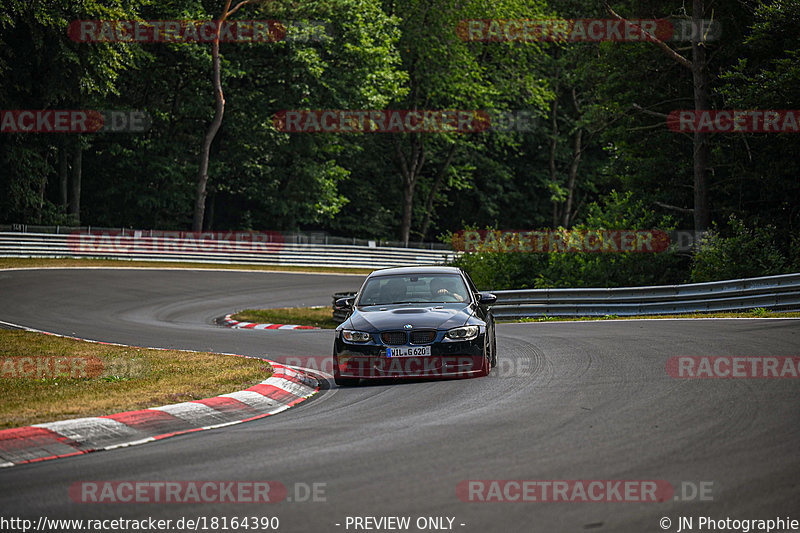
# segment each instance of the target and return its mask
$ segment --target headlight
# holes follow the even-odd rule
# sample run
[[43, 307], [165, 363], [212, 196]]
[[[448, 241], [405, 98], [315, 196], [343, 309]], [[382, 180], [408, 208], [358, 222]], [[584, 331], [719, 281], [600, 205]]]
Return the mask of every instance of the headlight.
[[465, 326], [451, 329], [447, 331], [446, 336], [451, 339], [458, 340], [470, 340], [476, 338], [479, 332], [479, 326], [473, 326]]
[[343, 337], [346, 341], [353, 342], [368, 342], [371, 338], [371, 334], [366, 332], [349, 330], [343, 330]]

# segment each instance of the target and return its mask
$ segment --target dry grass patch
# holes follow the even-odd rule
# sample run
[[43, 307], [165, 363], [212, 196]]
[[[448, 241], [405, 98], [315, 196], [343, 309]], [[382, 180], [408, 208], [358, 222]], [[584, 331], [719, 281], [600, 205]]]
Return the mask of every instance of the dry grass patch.
[[[232, 315], [232, 319], [245, 322], [291, 324], [316, 326], [327, 329], [335, 329], [340, 323], [332, 319], [332, 307], [304, 307], [300, 308], [248, 309]], [[518, 319], [498, 319], [497, 323], [504, 323], [566, 321], [630, 320], [640, 319], [701, 318], [800, 318], [800, 312], [780, 312], [768, 311], [762, 308], [759, 308], [744, 312], [727, 312], [651, 315], [625, 316], [610, 315], [594, 317], [580, 317], [544, 316]]]
[[329, 329], [334, 329], [339, 323], [333, 320], [332, 307], [315, 307], [278, 308], [270, 309], [249, 309], [233, 314], [232, 318], [239, 321], [261, 323], [270, 323], [300, 325], [314, 326]]
[[[0, 428], [16, 427], [71, 418], [108, 415], [115, 413], [210, 397], [247, 388], [269, 377], [272, 370], [268, 363], [262, 360], [208, 353], [198, 353], [174, 350], [160, 350], [106, 345], [17, 330], [0, 330]], [[82, 358], [71, 362], [79, 364], [56, 367], [52, 361], [64, 362], [66, 358]], [[35, 358], [25, 364], [19, 363], [22, 357]], [[24, 370], [30, 377], [19, 377]]]

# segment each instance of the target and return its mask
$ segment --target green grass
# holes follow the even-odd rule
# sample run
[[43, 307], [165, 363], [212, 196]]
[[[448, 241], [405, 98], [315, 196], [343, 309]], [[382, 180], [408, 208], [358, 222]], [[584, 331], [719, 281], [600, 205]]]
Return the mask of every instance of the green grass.
[[[106, 345], [17, 330], [0, 330], [0, 428], [9, 428], [79, 417], [100, 416], [174, 403], [206, 398], [247, 388], [269, 377], [272, 371], [268, 363], [262, 360], [209, 353], [148, 349]], [[19, 365], [22, 357], [30, 357], [39, 362], [49, 358], [80, 358], [82, 372], [47, 371], [45, 366]], [[20, 368], [35, 375], [27, 377], [20, 376]]]
[[109, 267], [172, 268], [201, 269], [220, 269], [288, 272], [333, 273], [358, 274], [370, 274], [374, 269], [369, 268], [354, 268], [321, 266], [317, 267], [306, 267], [282, 265], [259, 265], [219, 264], [184, 262], [141, 261], [133, 260], [54, 258], [0, 258], [0, 269], [19, 268]]
[[[307, 307], [297, 308], [249, 309], [231, 315], [233, 319], [246, 322], [308, 325], [328, 329], [334, 329], [339, 323], [333, 320], [331, 307]], [[621, 316], [614, 314], [596, 317], [567, 317], [543, 315], [539, 317], [524, 318], [513, 320], [497, 320], [498, 323], [517, 323], [563, 321], [629, 320], [636, 319], [700, 318], [749, 318], [800, 317], [800, 312], [776, 312], [768, 311], [763, 308], [757, 308], [747, 312], [701, 313], [653, 315]]]
[[308, 307], [286, 308], [264, 309], [249, 309], [241, 311], [232, 315], [233, 319], [246, 322], [288, 324], [314, 326], [327, 329], [334, 329], [339, 323], [333, 320], [332, 309], [329, 305], [328, 307]]

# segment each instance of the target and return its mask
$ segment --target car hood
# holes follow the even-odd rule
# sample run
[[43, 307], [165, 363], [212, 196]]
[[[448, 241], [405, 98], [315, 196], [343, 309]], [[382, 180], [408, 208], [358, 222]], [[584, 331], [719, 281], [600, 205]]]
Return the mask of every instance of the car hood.
[[390, 306], [370, 306], [357, 309], [348, 320], [351, 324], [353, 329], [365, 331], [382, 331], [394, 329], [403, 329], [405, 325], [410, 324], [415, 329], [446, 329], [463, 326], [473, 312], [468, 304], [430, 304], [420, 305], [398, 304]]

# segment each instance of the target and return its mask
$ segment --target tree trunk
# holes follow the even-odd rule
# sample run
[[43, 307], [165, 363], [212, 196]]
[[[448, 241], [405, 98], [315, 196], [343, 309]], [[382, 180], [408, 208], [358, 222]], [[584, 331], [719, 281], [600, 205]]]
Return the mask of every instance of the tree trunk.
[[567, 189], [568, 187], [568, 194], [563, 214], [562, 224], [565, 228], [569, 228], [572, 221], [572, 209], [576, 179], [581, 157], [582, 143], [582, 135], [583, 131], [579, 128], [575, 133], [574, 139], [573, 158], [569, 171]]
[[[222, 22], [218, 20], [217, 33], [212, 45], [213, 81], [215, 100], [215, 115], [204, 136], [200, 154], [199, 170], [196, 181], [195, 199], [192, 230], [196, 232], [202, 231], [205, 211], [205, 204], [207, 192], [208, 172], [210, 152], [211, 145], [220, 127], [224, 113], [225, 102], [221, 84], [221, 69], [219, 51], [219, 39]], [[226, 11], [230, 4], [230, 0], [227, 1]]]
[[59, 148], [59, 175], [60, 197], [62, 212], [66, 214], [68, 211], [68, 179], [69, 165], [67, 147], [66, 143], [64, 141]]
[[450, 146], [445, 162], [437, 175], [433, 184], [426, 203], [425, 216], [420, 231], [421, 239], [424, 241], [432, 219], [432, 214], [435, 197], [439, 190], [454, 156], [456, 145], [455, 143]]
[[45, 195], [47, 180], [47, 175], [40, 177], [39, 181], [39, 185], [37, 193], [37, 201], [35, 217], [36, 224], [42, 224], [42, 213], [45, 201]]
[[[709, 160], [709, 133], [696, 131], [693, 140], [694, 202], [694, 228], [696, 232], [706, 231], [710, 224], [710, 217], [707, 194], [707, 172]], [[695, 111], [708, 110], [708, 72], [706, 62], [706, 51], [701, 32], [704, 9], [704, 0], [693, 0], [693, 7], [692, 20], [693, 32], [698, 32], [698, 39], [692, 38], [692, 74], [693, 78]]]
[[[572, 209], [576, 180], [582, 152], [582, 138], [583, 130], [579, 126], [574, 133], [573, 157], [569, 168], [567, 190], [568, 188], [568, 194], [562, 220], [562, 225], [566, 228], [570, 227], [572, 220]], [[571, 90], [572, 100], [578, 122], [581, 120], [581, 114], [574, 86]]]
[[[693, 79], [694, 105], [696, 111], [708, 110], [708, 81], [709, 77], [706, 61], [706, 52], [702, 32], [702, 18], [704, 14], [704, 0], [693, 0], [692, 21], [693, 34], [692, 39], [692, 61], [689, 60], [675, 51], [662, 41], [650, 38], [651, 42], [660, 48], [671, 58], [691, 71]], [[708, 204], [707, 183], [707, 174], [710, 150], [708, 133], [694, 132], [693, 149], [694, 228], [696, 232], [705, 231], [710, 225], [710, 213]], [[620, 20], [626, 20], [616, 13], [606, 1], [606, 8], [613, 17]]]
[[72, 188], [71, 201], [69, 205], [70, 209], [70, 214], [73, 224], [80, 225], [80, 210], [81, 190], [82, 168], [82, 147], [80, 141], [75, 143], [72, 162]]
[[195, 197], [192, 228], [195, 232], [202, 231], [205, 212], [205, 205], [207, 193], [208, 173], [210, 150], [211, 145], [221, 125], [224, 113], [225, 103], [221, 82], [221, 69], [219, 47], [219, 41], [222, 26], [226, 20], [230, 16], [243, 6], [251, 2], [251, 0], [242, 0], [234, 8], [230, 9], [232, 0], [226, 0], [225, 6], [220, 16], [216, 21], [216, 31], [212, 46], [213, 85], [215, 97], [215, 112], [214, 117], [204, 136], [200, 154], [199, 168], [196, 180]]
[[403, 211], [402, 215], [401, 236], [404, 246], [408, 246], [410, 238], [410, 233], [411, 221], [413, 213], [413, 202], [415, 186], [414, 180], [404, 180], [403, 187], [403, 196], [402, 205]]
[[417, 133], [409, 135], [411, 141], [412, 147], [410, 159], [407, 160], [400, 143], [399, 136], [395, 134], [392, 138], [395, 148], [395, 153], [399, 163], [401, 171], [403, 195], [402, 204], [401, 238], [405, 246], [409, 245], [410, 231], [413, 213], [413, 203], [417, 178], [425, 162], [425, 149]]
[[[555, 88], [556, 97], [551, 106], [551, 137], [549, 159], [549, 169], [550, 179], [553, 184], [557, 184], [556, 156], [556, 152], [558, 141], [558, 136], [559, 132], [557, 120], [558, 104], [558, 84]], [[559, 216], [559, 203], [557, 199], [553, 199], [552, 226], [557, 228]]]

